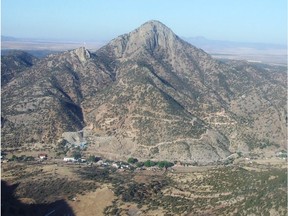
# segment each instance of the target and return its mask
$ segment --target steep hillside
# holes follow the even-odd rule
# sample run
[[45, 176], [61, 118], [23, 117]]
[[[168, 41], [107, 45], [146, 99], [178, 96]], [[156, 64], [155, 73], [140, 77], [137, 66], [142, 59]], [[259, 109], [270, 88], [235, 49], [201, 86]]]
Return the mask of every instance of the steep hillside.
[[[96, 55], [111, 62], [110, 66], [116, 73], [116, 81], [98, 94], [97, 99], [83, 102], [83, 107], [93, 107], [94, 111], [87, 115], [87, 125], [94, 125], [94, 131], [103, 131], [118, 138], [106, 143], [96, 137], [96, 142], [100, 143], [97, 147], [100, 151], [112, 150], [124, 154], [133, 154], [150, 158], [163, 156], [169, 159], [182, 159], [194, 161], [210, 159], [214, 161], [223, 157], [230, 152], [241, 151], [248, 151], [256, 149], [269, 150], [285, 146], [286, 129], [285, 125], [286, 75], [284, 70], [272, 70], [264, 67], [260, 68], [243, 62], [234, 62], [230, 64], [225, 64], [213, 59], [203, 51], [192, 46], [180, 39], [167, 27], [156, 21], [152, 21], [145, 24], [128, 34], [120, 36], [98, 51]], [[271, 89], [267, 93], [267, 88]]]
[[286, 69], [273, 67], [252, 65], [244, 62], [219, 62], [203, 51], [182, 40], [167, 27], [158, 21], [149, 21], [130, 33], [118, 37], [94, 53], [82, 48], [46, 57], [2, 88], [2, 140], [6, 146], [28, 142], [54, 142], [60, 138], [63, 132], [79, 130], [87, 125], [84, 131], [89, 143], [89, 149], [106, 155], [133, 156], [143, 158], [158, 158], [170, 160], [183, 160], [193, 162], [210, 162], [223, 159], [233, 152], [240, 151], [252, 151], [269, 152], [285, 148], [286, 138]]
[[5, 55], [1, 56], [1, 86], [5, 85], [19, 73], [20, 73], [26, 69], [33, 66], [33, 64], [35, 64], [37, 60], [37, 58], [33, 56], [26, 52], [20, 51], [11, 51]]
[[[39, 61], [31, 68], [21, 73], [18, 77], [7, 84], [2, 90], [2, 146], [18, 145], [28, 142], [53, 142], [61, 137], [62, 133], [66, 131], [73, 131], [82, 129], [84, 125], [83, 114], [81, 104], [86, 93], [93, 94], [100, 87], [111, 80], [110, 75], [100, 69], [102, 64], [90, 60], [90, 53], [83, 48], [74, 50], [55, 55], [51, 55]], [[90, 86], [97, 86], [91, 90]], [[86, 84], [81, 85], [82, 82]]]

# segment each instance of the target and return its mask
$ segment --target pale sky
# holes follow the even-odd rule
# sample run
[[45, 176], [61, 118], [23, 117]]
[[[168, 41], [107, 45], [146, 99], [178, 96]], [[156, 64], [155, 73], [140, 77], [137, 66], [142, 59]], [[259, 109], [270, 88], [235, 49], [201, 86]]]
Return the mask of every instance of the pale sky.
[[1, 35], [25, 38], [56, 39], [61, 39], [87, 41], [91, 41], [109, 40], [119, 35], [130, 32], [148, 20], [158, 20], [166, 25], [174, 31], [178, 36], [188, 37], [203, 36], [210, 39], [219, 40], [226, 40], [244, 42], [258, 42], [265, 43], [286, 44], [287, 34], [287, 0], [171, 0], [1, 0]]

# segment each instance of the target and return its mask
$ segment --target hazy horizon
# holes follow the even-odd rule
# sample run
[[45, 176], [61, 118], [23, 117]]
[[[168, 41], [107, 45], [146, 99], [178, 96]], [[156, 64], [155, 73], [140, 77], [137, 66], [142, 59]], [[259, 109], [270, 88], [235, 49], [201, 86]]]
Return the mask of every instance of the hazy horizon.
[[56, 1], [58, 0], [42, 1], [32, 0], [28, 1], [14, 0], [2, 0], [1, 5], [1, 35], [23, 38], [51, 40], [86, 41], [108, 41], [120, 35], [130, 32], [144, 23], [150, 20], [158, 20], [166, 25], [170, 28], [178, 35], [182, 37], [203, 37], [213, 40], [217, 40], [253, 43], [280, 44], [287, 44], [287, 2], [284, 0], [273, 1], [267, 0], [256, 0], [252, 1], [246, 0], [235, 2], [224, 0], [215, 1], [211, 0], [201, 1], [194, 0], [190, 1], [180, 0], [176, 2], [167, 0], [160, 0], [156, 2], [151, 0], [137, 2], [129, 0], [118, 1], [114, 0], [108, 1], [94, 1], [90, 0], [84, 1], [70, 0]]
[[[1, 41], [8, 41], [13, 39], [17, 40], [30, 41], [28, 40], [35, 41], [41, 41], [50, 42], [48, 41], [55, 42], [60, 42], [83, 43], [87, 42], [98, 43], [103, 43], [103, 44], [107, 43], [115, 38], [119, 36], [131, 32], [129, 31], [118, 35], [113, 38], [101, 39], [97, 40], [95, 39], [85, 40], [85, 38], [81, 39], [58, 38], [54, 38], [28, 37], [18, 37], [11, 35], [3, 35], [3, 34], [0, 36], [5, 38]], [[251, 44], [255, 44], [283, 46], [287, 46], [287, 43], [273, 43], [267, 42], [247, 41], [226, 40], [225, 40], [210, 38], [208, 38], [204, 36], [199, 35], [195, 36], [194, 35], [190, 36], [186, 36], [178, 35], [180, 37], [185, 40], [189, 41], [189, 40], [210, 41], [229, 43], [236, 43]], [[10, 39], [5, 39], [7, 38], [12, 38]]]
[[[255, 62], [259, 62], [286, 65], [287, 63], [287, 44], [273, 44], [254, 42], [228, 41], [208, 39], [203, 37], [183, 37], [181, 38], [194, 46], [202, 49], [211, 55], [215, 58], [226, 59], [245, 60]], [[80, 47], [84, 47], [90, 51], [94, 51], [106, 45], [111, 40], [95, 41], [88, 41], [80, 40], [74, 41], [62, 39], [44, 39], [36, 38], [32, 39], [26, 38], [11, 38], [1, 35], [2, 42], [1, 45], [1, 49], [5, 54], [5, 50], [19, 50], [30, 51], [30, 53], [39, 56], [37, 57], [43, 56], [43, 52], [47, 54], [55, 52], [70, 50], [79, 48]]]

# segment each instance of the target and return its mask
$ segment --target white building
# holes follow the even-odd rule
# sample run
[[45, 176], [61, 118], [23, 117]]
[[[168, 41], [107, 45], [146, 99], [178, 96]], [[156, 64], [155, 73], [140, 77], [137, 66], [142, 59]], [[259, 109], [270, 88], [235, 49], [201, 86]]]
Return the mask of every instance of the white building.
[[73, 157], [64, 157], [63, 161], [68, 162], [74, 162], [77, 160]]

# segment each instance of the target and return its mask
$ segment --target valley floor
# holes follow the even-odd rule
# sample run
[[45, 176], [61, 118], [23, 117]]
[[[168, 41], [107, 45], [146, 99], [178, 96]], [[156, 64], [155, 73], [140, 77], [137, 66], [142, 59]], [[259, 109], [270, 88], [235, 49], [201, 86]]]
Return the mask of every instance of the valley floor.
[[287, 172], [285, 160], [275, 159], [275, 161], [255, 161], [251, 163], [243, 161], [229, 166], [213, 166], [193, 167], [175, 166], [168, 170], [154, 169], [145, 170], [137, 169], [128, 170], [86, 164], [67, 163], [53, 160], [26, 162], [14, 162], [2, 163], [1, 171], [2, 179], [1, 185], [2, 215], [60, 215], [64, 214], [77, 215], [210, 215], [287, 215]]

